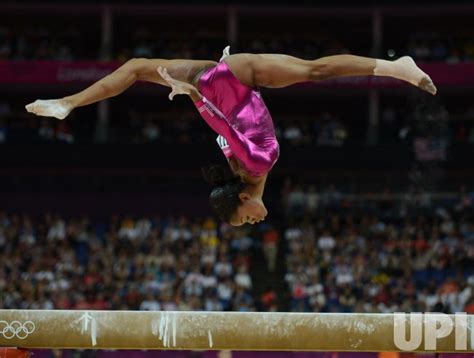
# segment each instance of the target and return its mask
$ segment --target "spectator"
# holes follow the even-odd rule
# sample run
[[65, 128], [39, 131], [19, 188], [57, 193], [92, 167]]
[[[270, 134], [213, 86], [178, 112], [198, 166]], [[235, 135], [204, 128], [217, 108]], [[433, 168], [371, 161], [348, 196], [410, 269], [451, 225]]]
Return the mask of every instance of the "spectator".
[[56, 130], [56, 137], [57, 141], [62, 142], [64, 142], [70, 144], [74, 143], [75, 138], [69, 125], [68, 122], [64, 121], [59, 121]]
[[5, 122], [1, 117], [0, 120], [0, 144], [2, 144], [6, 142], [7, 140], [7, 129], [5, 123]]
[[302, 141], [303, 137], [303, 133], [301, 131], [300, 126], [299, 126], [294, 123], [293, 123], [285, 127], [283, 134], [283, 138], [291, 144], [298, 144]]
[[306, 205], [306, 201], [307, 199], [305, 195], [301, 186], [297, 185], [288, 193], [287, 200], [287, 212], [292, 216], [296, 217], [301, 216], [305, 209]]
[[145, 299], [141, 302], [140, 306], [140, 310], [151, 311], [157, 311], [161, 310], [161, 307], [159, 303], [154, 294], [150, 291], [146, 294]]
[[275, 291], [271, 288], [267, 287], [261, 296], [261, 302], [263, 306], [265, 311], [273, 312], [277, 311], [278, 307], [277, 300], [277, 295]]
[[264, 232], [263, 237], [263, 249], [268, 271], [272, 273], [275, 271], [278, 253], [279, 233], [275, 228], [270, 228]]
[[43, 119], [42, 121], [41, 119], [41, 124], [38, 130], [38, 134], [41, 142], [50, 142], [54, 141], [55, 137], [55, 130], [50, 119]]
[[154, 142], [158, 140], [160, 136], [160, 130], [158, 126], [152, 121], [148, 121], [146, 125], [143, 127], [142, 134], [145, 140], [145, 142]]
[[237, 287], [240, 287], [244, 289], [249, 291], [252, 287], [252, 281], [250, 276], [247, 270], [247, 266], [241, 265], [242, 266], [238, 267], [238, 272], [235, 276], [235, 283]]

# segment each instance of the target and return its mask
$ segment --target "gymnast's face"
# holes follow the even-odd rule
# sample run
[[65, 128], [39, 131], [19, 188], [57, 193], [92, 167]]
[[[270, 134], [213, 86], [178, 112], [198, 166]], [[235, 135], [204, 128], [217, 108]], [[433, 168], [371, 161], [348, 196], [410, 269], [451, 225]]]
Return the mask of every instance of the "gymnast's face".
[[248, 223], [253, 224], [257, 223], [264, 220], [268, 212], [263, 203], [261, 199], [257, 199], [253, 197], [247, 193], [244, 192], [239, 194], [242, 204], [238, 208], [230, 220], [230, 224], [234, 226], [240, 226]]

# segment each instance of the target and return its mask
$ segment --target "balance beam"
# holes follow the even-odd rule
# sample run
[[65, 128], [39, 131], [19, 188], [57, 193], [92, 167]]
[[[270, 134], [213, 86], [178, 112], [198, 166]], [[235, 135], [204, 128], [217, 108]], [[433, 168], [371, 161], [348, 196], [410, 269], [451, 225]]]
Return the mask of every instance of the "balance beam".
[[410, 350], [420, 352], [474, 352], [474, 319], [472, 315], [412, 314], [354, 314], [332, 313], [248, 313], [232, 312], [96, 311], [48, 310], [0, 310], [0, 347], [12, 346], [24, 348], [97, 349], [204, 350], [323, 351], [370, 351], [374, 352]]

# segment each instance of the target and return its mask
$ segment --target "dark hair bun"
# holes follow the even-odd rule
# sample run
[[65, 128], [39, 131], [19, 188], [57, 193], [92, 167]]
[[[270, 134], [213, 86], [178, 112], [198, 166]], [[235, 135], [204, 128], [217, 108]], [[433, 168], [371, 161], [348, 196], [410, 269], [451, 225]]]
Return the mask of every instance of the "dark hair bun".
[[209, 165], [201, 168], [204, 179], [212, 185], [214, 186], [209, 197], [209, 202], [212, 209], [216, 215], [220, 217], [220, 219], [226, 222], [230, 221], [232, 216], [241, 204], [240, 194], [246, 185], [242, 182], [240, 177], [233, 174], [229, 167], [218, 165]]
[[209, 183], [214, 186], [220, 186], [235, 178], [231, 171], [227, 168], [223, 166], [219, 165], [209, 165], [202, 168], [202, 173], [205, 180]]

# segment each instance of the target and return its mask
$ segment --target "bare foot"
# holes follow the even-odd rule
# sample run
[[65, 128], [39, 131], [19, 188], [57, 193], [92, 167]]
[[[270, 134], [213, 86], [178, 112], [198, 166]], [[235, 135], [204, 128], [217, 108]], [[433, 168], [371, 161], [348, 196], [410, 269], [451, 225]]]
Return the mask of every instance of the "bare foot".
[[62, 99], [56, 99], [54, 100], [38, 100], [25, 106], [26, 110], [39, 116], [54, 117], [62, 120], [69, 115], [73, 108], [68, 102]]
[[434, 84], [429, 75], [424, 72], [418, 67], [413, 59], [409, 56], [404, 56], [395, 61], [402, 69], [410, 78], [409, 82], [417, 86], [423, 90], [428, 92], [433, 95], [437, 94], [437, 89]]
[[430, 77], [427, 75], [426, 74], [421, 80], [418, 85], [418, 87], [425, 91], [429, 92], [430, 94], [434, 95], [437, 93], [437, 89]]

